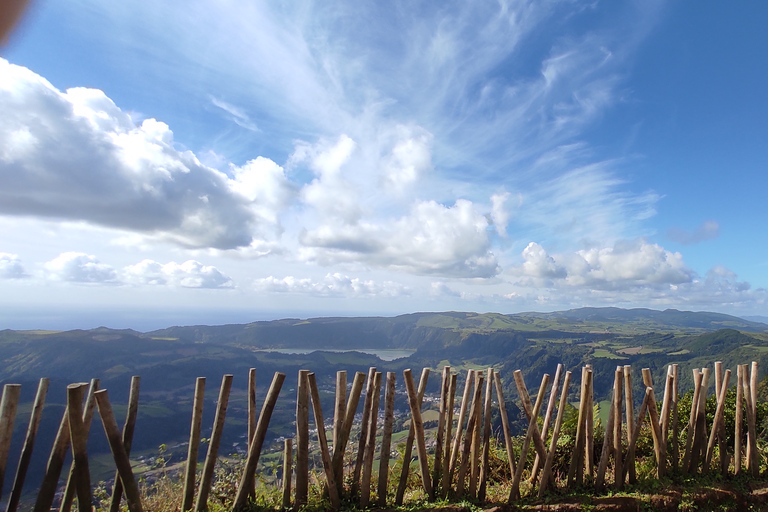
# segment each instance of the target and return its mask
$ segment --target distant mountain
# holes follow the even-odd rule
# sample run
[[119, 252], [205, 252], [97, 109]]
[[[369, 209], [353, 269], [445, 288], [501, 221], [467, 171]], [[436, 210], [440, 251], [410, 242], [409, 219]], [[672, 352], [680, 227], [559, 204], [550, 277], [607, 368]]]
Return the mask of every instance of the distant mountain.
[[518, 332], [529, 333], [555, 331], [575, 334], [609, 332], [614, 333], [637, 334], [659, 331], [683, 331], [693, 333], [704, 333], [726, 328], [750, 332], [768, 332], [768, 325], [720, 313], [679, 311], [672, 309], [661, 311], [645, 309], [595, 308], [582, 308], [565, 311], [546, 313], [531, 312], [507, 315], [492, 313], [481, 314], [466, 312], [415, 313], [393, 317], [372, 317], [289, 319], [217, 326], [196, 326], [172, 327], [146, 333], [144, 337], [221, 344], [236, 344], [266, 348], [287, 348], [320, 347], [341, 349], [350, 348], [407, 348], [427, 350], [459, 345], [472, 334], [488, 334], [492, 332]]
[[768, 316], [756, 315], [752, 315], [754, 316], [743, 316], [742, 318], [749, 321], [763, 323], [768, 324]]

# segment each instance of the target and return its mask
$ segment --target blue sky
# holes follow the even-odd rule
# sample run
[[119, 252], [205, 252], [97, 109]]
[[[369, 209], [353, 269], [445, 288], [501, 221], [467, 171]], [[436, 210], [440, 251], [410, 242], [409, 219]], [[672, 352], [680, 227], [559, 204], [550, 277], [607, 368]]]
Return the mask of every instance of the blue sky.
[[543, 311], [589, 306], [673, 308], [750, 315], [767, 315], [768, 259], [763, 226], [768, 185], [768, 102], [765, 98], [768, 8], [756, 3], [745, 10], [690, 1], [596, 2], [546, 1], [333, 3], [321, 2], [133, 2], [130, 6], [84, 0], [36, 1], [2, 52], [0, 87], [0, 323], [11, 328], [109, 325], [145, 329], [178, 323], [217, 323], [289, 316], [391, 314], [428, 310]]

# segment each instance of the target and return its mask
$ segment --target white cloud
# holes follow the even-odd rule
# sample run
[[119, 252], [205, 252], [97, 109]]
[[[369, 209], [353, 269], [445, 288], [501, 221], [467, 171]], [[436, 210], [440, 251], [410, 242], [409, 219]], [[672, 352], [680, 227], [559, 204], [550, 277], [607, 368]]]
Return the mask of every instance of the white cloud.
[[114, 284], [118, 283], [118, 279], [117, 272], [109, 265], [100, 263], [95, 256], [76, 252], [64, 252], [52, 260], [49, 261], [44, 264], [46, 275], [49, 279], [56, 281], [79, 283], [101, 283]]
[[4, 253], [0, 253], [0, 279], [18, 279], [28, 277], [19, 257], [14, 254]]
[[459, 277], [489, 277], [495, 275], [499, 270], [495, 255], [491, 252], [488, 231], [489, 223], [485, 216], [478, 212], [470, 201], [460, 199], [450, 208], [432, 201], [421, 202], [415, 205], [409, 214], [396, 220], [380, 224], [361, 223], [344, 225], [326, 225], [304, 233], [299, 240], [305, 247], [302, 254], [305, 259], [325, 265], [347, 262], [357, 262], [419, 274], [429, 274]]
[[297, 278], [293, 276], [287, 276], [281, 279], [272, 276], [256, 280], [253, 286], [259, 291], [269, 293], [278, 293], [301, 294], [324, 297], [384, 298], [393, 298], [410, 294], [409, 289], [404, 285], [391, 281], [386, 281], [379, 283], [370, 280], [364, 281], [358, 278], [354, 278], [338, 273], [330, 273], [320, 280], [316, 280], [309, 278]]
[[490, 215], [492, 222], [500, 236], [507, 237], [507, 232], [506, 228], [509, 222], [510, 216], [509, 212], [505, 207], [506, 202], [510, 196], [510, 192], [503, 192], [505, 193], [494, 194], [490, 197], [492, 205]]
[[461, 293], [456, 291], [443, 282], [432, 282], [430, 285], [430, 295], [434, 297], [461, 297]]
[[431, 148], [433, 136], [421, 127], [407, 127], [402, 125], [395, 128], [395, 142], [390, 153], [386, 158], [384, 164], [384, 183], [396, 192], [401, 192], [415, 183], [420, 176], [432, 169]]
[[143, 285], [164, 285], [188, 288], [231, 288], [235, 285], [230, 278], [213, 266], [206, 266], [194, 260], [189, 260], [180, 264], [173, 262], [162, 264], [149, 259], [145, 259], [137, 264], [125, 267], [123, 271], [124, 282]]
[[80, 221], [139, 233], [151, 238], [166, 240], [187, 247], [229, 249], [248, 246], [255, 240], [271, 237], [279, 227], [279, 209], [283, 207], [290, 188], [280, 168], [257, 158], [241, 168], [233, 167], [234, 180], [214, 169], [202, 165], [192, 152], [176, 149], [171, 129], [155, 119], [146, 119], [138, 126], [99, 89], [74, 88], [62, 93], [41, 77], [29, 70], [0, 59], [0, 109], [3, 113], [0, 137], [0, 214], [33, 216]]
[[667, 233], [667, 237], [673, 241], [685, 245], [692, 245], [719, 237], [720, 231], [719, 223], [712, 220], [703, 222], [694, 232], [689, 232], [679, 228], [670, 228]]
[[554, 287], [571, 287], [596, 290], [631, 290], [644, 287], [664, 289], [693, 281], [695, 274], [684, 262], [681, 254], [668, 251], [656, 244], [650, 244], [643, 240], [617, 242], [613, 247], [591, 248], [567, 254], [549, 255], [541, 245], [531, 242], [522, 253], [525, 262], [521, 266], [510, 269], [510, 272], [521, 277], [519, 284], [537, 286], [544, 284]]

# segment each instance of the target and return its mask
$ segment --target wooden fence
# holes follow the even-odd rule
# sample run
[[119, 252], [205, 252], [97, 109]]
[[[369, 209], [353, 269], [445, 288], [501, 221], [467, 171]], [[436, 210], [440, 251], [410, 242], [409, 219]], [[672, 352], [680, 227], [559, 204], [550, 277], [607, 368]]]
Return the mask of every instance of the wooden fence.
[[[374, 368], [354, 375], [348, 395], [347, 372], [337, 373], [330, 449], [315, 375], [307, 370], [299, 370], [296, 406], [295, 467], [293, 439], [285, 439], [283, 456], [283, 508], [308, 502], [310, 403], [317, 434], [327, 495], [333, 508], [339, 508], [342, 497], [358, 500], [361, 507], [370, 506], [372, 489], [376, 490], [377, 506], [403, 503], [415, 443], [423, 491], [433, 501], [436, 497], [485, 500], [488, 485], [493, 393], [495, 389], [505, 446], [512, 447], [502, 382], [498, 372], [469, 370], [456, 417], [457, 376], [447, 365], [442, 371], [437, 428], [433, 452], [428, 454], [422, 413], [422, 404], [430, 371], [423, 369], [417, 386], [410, 369], [402, 372], [411, 420], [395, 497], [388, 496], [396, 379], [394, 372], [384, 376]], [[716, 362], [713, 369], [695, 369], [692, 405], [688, 421], [678, 417], [678, 365], [668, 366], [661, 405], [657, 402], [650, 369], [641, 369], [644, 393], [639, 413], [635, 416], [631, 366], [617, 366], [599, 460], [595, 460], [594, 377], [591, 365], [582, 368], [575, 445], [562, 486], [591, 485], [600, 490], [609, 483], [617, 489], [637, 479], [635, 454], [640, 431], [646, 421], [652, 432], [656, 477], [663, 478], [669, 469], [686, 474], [711, 471], [716, 452], [720, 472], [740, 474], [744, 469], [757, 478], [759, 469], [756, 431], [758, 363], [737, 366], [734, 447], [726, 446], [724, 409], [733, 371]], [[110, 511], [117, 511], [124, 496], [130, 512], [144, 510], [129, 458], [138, 406], [139, 377], [132, 377], [126, 420], [121, 433], [114, 417], [107, 391], [99, 388], [99, 380], [68, 385], [67, 403], [34, 507], [35, 512], [52, 511], [67, 451], [71, 449], [74, 461], [65, 481], [59, 511], [70, 511], [76, 496], [80, 512], [91, 512], [92, 494], [86, 446], [93, 417], [97, 410], [114, 458], [116, 472]], [[526, 469], [530, 492], [540, 497], [557, 483], [553, 475], [553, 464], [568, 402], [572, 373], [559, 364], [553, 378], [544, 374], [533, 403], [520, 370], [512, 375], [528, 425], [519, 453], [507, 449], [507, 461], [512, 479], [508, 501], [520, 499], [522, 479]], [[215, 418], [202, 473], [197, 475], [205, 379], [196, 381], [181, 510], [206, 511], [222, 434], [233, 376], [225, 374], [220, 387]], [[260, 412], [256, 414], [255, 369], [249, 372], [248, 399], [248, 453], [232, 509], [242, 510], [254, 494], [257, 467], [271, 417], [286, 375], [276, 372]], [[13, 512], [18, 506], [48, 388], [48, 380], [41, 378], [6, 510]], [[0, 499], [21, 386], [7, 383], [0, 404]], [[364, 384], [365, 396], [356, 451], [348, 446]], [[712, 373], [717, 405], [713, 420], [708, 424], [705, 408]], [[373, 482], [373, 467], [380, 435], [378, 480]], [[384, 389], [383, 426], [378, 425], [382, 385]], [[741, 446], [745, 427], [747, 443]], [[352, 483], [344, 486], [345, 473]], [[679, 444], [684, 431], [685, 444]]]

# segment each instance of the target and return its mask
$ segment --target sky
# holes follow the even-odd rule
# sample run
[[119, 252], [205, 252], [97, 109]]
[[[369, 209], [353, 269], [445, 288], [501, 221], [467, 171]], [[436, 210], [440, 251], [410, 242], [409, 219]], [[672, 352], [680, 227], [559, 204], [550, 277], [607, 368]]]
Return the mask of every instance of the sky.
[[768, 315], [768, 200], [768, 37], [768, 3], [739, 8], [716, 2], [521, 0], [419, 2], [137, 0], [127, 3], [86, 0], [36, 0], [0, 52], [0, 328], [88, 328], [100, 326], [146, 330], [181, 324], [216, 324], [288, 317], [384, 315], [449, 310], [508, 313], [605, 306], [714, 311], [738, 315]]

